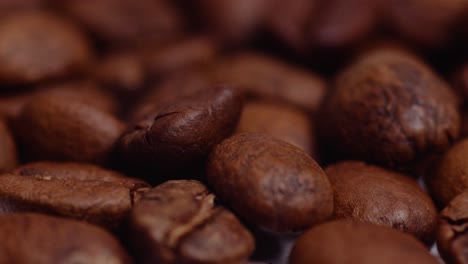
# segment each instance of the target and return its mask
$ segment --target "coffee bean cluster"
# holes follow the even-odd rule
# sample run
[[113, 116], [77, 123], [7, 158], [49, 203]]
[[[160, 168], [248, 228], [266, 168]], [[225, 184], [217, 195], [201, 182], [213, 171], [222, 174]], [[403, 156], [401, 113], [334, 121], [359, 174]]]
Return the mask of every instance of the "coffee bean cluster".
[[136, 263], [191, 264], [285, 263], [296, 264], [365, 264], [385, 263], [437, 264], [468, 264], [468, 41], [468, 1], [462, 0], [137, 0], [0, 0], [0, 263], [79, 264], [125, 264]]

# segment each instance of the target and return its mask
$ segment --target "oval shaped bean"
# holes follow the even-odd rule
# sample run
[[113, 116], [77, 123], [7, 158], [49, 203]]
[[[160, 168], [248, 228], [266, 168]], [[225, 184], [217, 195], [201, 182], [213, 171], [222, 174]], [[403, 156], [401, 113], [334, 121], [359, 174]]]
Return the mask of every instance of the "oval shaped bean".
[[278, 231], [299, 231], [324, 221], [330, 217], [333, 211], [333, 195], [330, 183], [326, 175], [316, 162], [302, 150], [283, 141], [261, 134], [238, 134], [227, 139], [215, 147], [210, 155], [207, 167], [207, 180], [221, 200], [239, 216], [258, 226]]

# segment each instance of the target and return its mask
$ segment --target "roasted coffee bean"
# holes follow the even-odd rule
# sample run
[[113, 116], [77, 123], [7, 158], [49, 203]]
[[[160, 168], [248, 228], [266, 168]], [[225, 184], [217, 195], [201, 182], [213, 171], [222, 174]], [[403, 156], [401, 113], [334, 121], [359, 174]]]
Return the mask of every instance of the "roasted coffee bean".
[[459, 97], [459, 103], [464, 106], [468, 105], [468, 64], [465, 64], [461, 67], [460, 67], [454, 75], [453, 82], [453, 86], [455, 89]]
[[59, 2], [70, 15], [85, 26], [99, 39], [112, 46], [129, 46], [148, 41], [164, 41], [171, 39], [180, 34], [184, 27], [182, 19], [170, 0], [97, 0], [84, 2], [80, 0], [66, 0]]
[[17, 93], [9, 95], [1, 96], [0, 97], [0, 118], [6, 119], [7, 120], [11, 120], [17, 117], [20, 113], [25, 104], [30, 100], [30, 98], [34, 96], [34, 93], [28, 92], [24, 92], [22, 93]]
[[376, 28], [378, 20], [377, 5], [379, 1], [367, 0], [320, 0], [314, 17], [309, 21], [309, 28], [305, 35], [308, 46], [313, 49], [324, 50], [330, 50], [334, 52], [342, 52], [365, 38]]
[[324, 108], [322, 113], [323, 123], [321, 127], [323, 139], [330, 147], [329, 149], [335, 152], [335, 156], [369, 161], [388, 167], [405, 168], [431, 155], [444, 151], [459, 136], [460, 122], [460, 114], [457, 108], [455, 96], [445, 82], [435, 75], [426, 65], [410, 54], [396, 49], [376, 49], [364, 55], [338, 76], [330, 95], [323, 104]]
[[311, 121], [305, 112], [290, 106], [259, 101], [254, 101], [245, 104], [236, 132], [237, 133], [263, 133], [285, 141], [300, 148], [309, 154], [313, 154], [315, 150], [314, 137]]
[[15, 122], [15, 130], [19, 139], [22, 149], [28, 159], [37, 160], [75, 161], [86, 162], [105, 163], [109, 160], [114, 149], [114, 145], [124, 130], [124, 125], [118, 120], [109, 114], [92, 105], [76, 100], [71, 99], [69, 96], [57, 94], [45, 94], [34, 97], [24, 108], [22, 112]]
[[207, 37], [198, 36], [170, 42], [166, 44], [154, 47], [152, 46], [145, 48], [140, 52], [145, 69], [150, 76], [154, 78], [159, 77], [159, 78], [167, 76], [173, 73], [182, 71], [186, 69], [201, 66], [210, 62], [214, 59], [218, 52], [219, 47], [214, 41]]
[[15, 142], [11, 133], [5, 122], [0, 119], [0, 173], [12, 170], [16, 166], [18, 162], [17, 151]]
[[460, 134], [460, 138], [467, 138], [468, 136], [468, 111], [466, 108], [462, 113], [462, 124]]
[[68, 100], [73, 101], [79, 101], [86, 104], [90, 105], [103, 111], [109, 113], [114, 114], [118, 112], [119, 106], [116, 99], [113, 94], [110, 93], [99, 86], [95, 82], [87, 80], [80, 80], [76, 81], [67, 81], [61, 82], [54, 84], [50, 84], [41, 86], [35, 94], [49, 95], [53, 96], [54, 95], [68, 97], [67, 101]]
[[434, 169], [427, 173], [425, 180], [428, 188], [432, 197], [441, 208], [445, 207], [453, 198], [465, 191], [468, 187], [468, 163], [465, 161], [468, 154], [468, 139], [464, 139], [447, 151], [436, 165]]
[[355, 161], [344, 161], [329, 166], [324, 170], [328, 175], [334, 191], [334, 219], [348, 219], [391, 227], [413, 235], [428, 245], [432, 245], [437, 219], [437, 211], [431, 199], [418, 184], [415, 180], [405, 175], [361, 162]]
[[284, 63], [266, 56], [253, 53], [242, 53], [223, 60], [217, 64], [213, 70], [214, 78], [219, 81], [238, 85], [244, 90], [246, 94], [252, 97], [282, 102], [291, 104], [312, 112], [316, 111], [319, 107], [325, 94], [325, 83], [321, 78], [314, 74]]
[[149, 172], [176, 172], [198, 166], [203, 163], [211, 149], [234, 131], [241, 113], [242, 103], [240, 91], [231, 87], [223, 86], [210, 89], [194, 97], [190, 97], [173, 104], [169, 104], [160, 108], [148, 117], [138, 123], [122, 136], [119, 145], [120, 153], [124, 162], [132, 168]]
[[233, 214], [222, 207], [215, 205], [215, 196], [209, 192], [207, 188], [197, 181], [189, 180], [167, 181], [145, 193], [140, 201], [136, 204], [131, 213], [130, 220], [130, 229], [129, 236], [140, 263], [243, 263], [253, 251], [255, 244], [253, 237], [242, 225]]
[[305, 52], [307, 47], [306, 38], [307, 38], [310, 22], [317, 14], [319, 4], [320, 0], [289, 0], [291, 1], [273, 0], [266, 19], [267, 28], [284, 43], [290, 48], [297, 52]]
[[88, 164], [40, 162], [27, 164], [16, 169], [12, 172], [0, 176], [0, 209], [1, 213], [20, 212], [37, 212], [83, 220], [111, 229], [117, 228], [125, 218], [136, 200], [138, 200], [142, 192], [149, 188], [148, 184], [139, 179], [129, 178], [119, 173]]
[[0, 1], [0, 14], [5, 15], [25, 10], [29, 10], [36, 9], [42, 6], [45, 4], [46, 0], [4, 0]]
[[387, 24], [403, 37], [417, 44], [427, 48], [437, 48], [447, 44], [453, 37], [459, 21], [463, 16], [468, 4], [463, 0], [434, 0], [430, 1], [418, 0], [400, 1], [402, 0], [383, 0], [385, 13], [387, 20]]
[[39, 85], [36, 90], [13, 94], [0, 97], [0, 115], [7, 119], [12, 120], [18, 117], [25, 105], [27, 105], [30, 100], [36, 96], [42, 94], [55, 94], [67, 96], [71, 100], [77, 100], [94, 106], [106, 112], [112, 113], [116, 113], [119, 107], [113, 95], [108, 93], [99, 87], [92, 81], [64, 81], [53, 84]]
[[192, 70], [186, 70], [174, 74], [169, 77], [160, 83], [151, 88], [139, 98], [126, 118], [132, 122], [137, 122], [161, 108], [167, 105], [174, 104], [184, 99], [191, 97], [195, 97], [211, 88], [215, 83], [211, 81], [208, 75], [202, 71]]
[[43, 11], [29, 11], [2, 17], [0, 21], [0, 83], [19, 84], [30, 83], [63, 76], [74, 73], [79, 70], [87, 63], [91, 56], [91, 53], [88, 41], [75, 26], [65, 19]]
[[342, 220], [327, 223], [314, 227], [299, 237], [292, 250], [289, 261], [290, 264], [305, 264], [314, 263], [335, 264], [348, 263], [373, 264], [377, 263], [386, 264], [402, 263], [423, 264], [437, 264], [438, 262], [428, 251], [422, 243], [409, 235], [397, 231], [387, 227], [379, 226], [366, 223], [347, 221]]
[[448, 264], [456, 263], [459, 264], [468, 263], [468, 257], [466, 253], [468, 249], [468, 236], [466, 233], [468, 214], [468, 192], [464, 192], [454, 198], [444, 210], [440, 213], [439, 224], [437, 234], [437, 244], [440, 254]]
[[247, 41], [258, 29], [262, 22], [265, 15], [269, 8], [270, 0], [257, 0], [253, 1], [247, 0], [239, 0], [235, 1], [225, 0], [196, 0], [195, 2], [201, 18], [210, 32], [227, 45], [239, 44]]
[[132, 262], [130, 258], [116, 239], [102, 229], [98, 227], [77, 221], [37, 214], [29, 213], [25, 214], [8, 214], [0, 215], [0, 236], [5, 240], [0, 246], [0, 263], [28, 263], [47, 264], [70, 263], [84, 263], [95, 264], [104, 263], [127, 264]]
[[107, 56], [103, 58], [94, 66], [90, 70], [90, 75], [99, 82], [102, 86], [119, 95], [131, 95], [138, 92], [143, 89], [143, 85], [145, 84], [146, 74], [144, 66], [138, 55], [128, 52], [116, 52], [105, 55]]
[[207, 167], [207, 180], [221, 200], [239, 216], [258, 226], [277, 231], [299, 231], [324, 221], [330, 217], [333, 211], [333, 191], [326, 175], [316, 162], [302, 150], [290, 144], [263, 134], [251, 134], [247, 133], [232, 136], [216, 146], [210, 155]]

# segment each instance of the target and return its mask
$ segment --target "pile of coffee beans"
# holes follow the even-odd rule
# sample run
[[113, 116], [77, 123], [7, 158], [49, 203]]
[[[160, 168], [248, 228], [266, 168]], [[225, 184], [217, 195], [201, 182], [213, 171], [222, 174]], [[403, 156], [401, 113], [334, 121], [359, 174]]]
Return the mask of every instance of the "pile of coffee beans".
[[236, 263], [345, 264], [405, 263], [416, 264], [468, 264], [468, 44], [468, 0], [199, 0], [0, 0], [0, 241], [0, 263], [70, 263], [105, 264], [155, 263], [232, 264]]

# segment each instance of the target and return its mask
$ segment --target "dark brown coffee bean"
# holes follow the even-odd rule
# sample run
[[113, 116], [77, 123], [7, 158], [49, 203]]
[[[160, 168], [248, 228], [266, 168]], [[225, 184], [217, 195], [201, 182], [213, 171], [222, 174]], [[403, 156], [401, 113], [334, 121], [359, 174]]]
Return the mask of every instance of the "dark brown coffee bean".
[[144, 66], [138, 55], [128, 52], [114, 52], [107, 55], [98, 62], [95, 66], [90, 68], [90, 75], [94, 77], [102, 86], [108, 88], [110, 91], [120, 95], [131, 95], [138, 92], [143, 89], [144, 83], [145, 85], [146, 74]]
[[426, 65], [410, 54], [396, 49], [378, 49], [364, 55], [338, 76], [330, 95], [324, 103], [322, 133], [325, 140], [338, 156], [369, 161], [388, 167], [406, 167], [433, 154], [442, 152], [458, 137], [460, 126], [460, 115], [458, 111], [455, 96], [446, 83], [433, 73]]
[[468, 256], [466, 253], [468, 249], [468, 235], [466, 234], [468, 214], [468, 192], [464, 192], [454, 198], [444, 210], [440, 213], [439, 224], [437, 234], [437, 245], [440, 254], [448, 264], [459, 264], [468, 263]]
[[311, 21], [316, 17], [320, 0], [289, 0], [291, 1], [274, 0], [270, 7], [266, 20], [267, 28], [290, 48], [298, 52], [305, 52], [306, 46], [306, 39]]
[[0, 175], [0, 208], [1, 213], [20, 212], [37, 212], [83, 220], [100, 225], [106, 228], [113, 229], [117, 228], [125, 218], [136, 200], [138, 200], [142, 192], [149, 188], [148, 184], [138, 179], [126, 177], [119, 173], [88, 164], [40, 162], [28, 164], [18, 168], [11, 173]]
[[466, 109], [465, 108], [462, 112], [462, 124], [460, 134], [460, 138], [467, 138], [468, 136], [468, 110]]
[[19, 12], [19, 11], [36, 9], [44, 5], [46, 1], [47, 0], [4, 0], [0, 1], [0, 14], [5, 15], [10, 14], [14, 12]]
[[30, 98], [34, 96], [34, 93], [29, 92], [25, 92], [23, 93], [14, 94], [8, 95], [4, 95], [0, 96], [0, 118], [6, 119], [7, 120], [11, 120], [17, 117], [20, 113], [25, 104], [30, 100]]
[[197, 181], [189, 180], [179, 180], [166, 182], [148, 191], [135, 206], [131, 213], [130, 220], [130, 239], [139, 259], [140, 263], [243, 263], [253, 251], [255, 244], [253, 237], [242, 225], [233, 214], [221, 207], [215, 205], [215, 196], [209, 192], [207, 188]]
[[93, 106], [109, 113], [117, 113], [119, 106], [114, 97], [99, 87], [94, 82], [88, 81], [67, 81], [53, 84], [40, 85], [36, 90], [8, 95], [0, 97], [0, 115], [7, 119], [12, 120], [18, 117], [25, 105], [29, 103], [31, 99], [40, 94], [55, 94], [67, 96], [71, 100], [77, 100]]
[[62, 76], [73, 73], [81, 68], [90, 59], [91, 53], [88, 41], [78, 30], [73, 24], [66, 20], [46, 12], [36, 11], [18, 13], [3, 17], [0, 21], [0, 81], [4, 83], [17, 84], [29, 83]]
[[196, 0], [195, 2], [200, 15], [200, 19], [203, 20], [209, 30], [222, 41], [228, 45], [235, 45], [247, 41], [258, 29], [262, 22], [265, 15], [269, 8], [270, 2], [269, 0], [255, 0], [257, 1], [243, 0], [234, 1], [226, 0]]
[[150, 77], [164, 77], [172, 73], [181, 71], [190, 68], [206, 64], [213, 60], [217, 54], [219, 48], [215, 42], [207, 37], [191, 37], [181, 40], [170, 42], [166, 44], [155, 47], [149, 47], [142, 50], [140, 55], [145, 66], [145, 69]]
[[314, 227], [302, 235], [296, 242], [292, 250], [289, 261], [290, 264], [308, 264], [312, 263], [335, 264], [349, 263], [350, 264], [373, 264], [377, 263], [386, 264], [402, 263], [423, 264], [437, 264], [438, 262], [428, 251], [423, 244], [411, 236], [391, 229], [392, 228], [374, 225], [367, 223], [347, 221], [334, 221]]
[[291, 66], [269, 57], [252, 53], [244, 53], [226, 59], [215, 66], [213, 74], [218, 81], [235, 84], [244, 90], [246, 94], [252, 97], [282, 102], [297, 106], [312, 112], [316, 111], [320, 105], [325, 94], [325, 83], [321, 78], [314, 74], [293, 66]]
[[53, 94], [45, 94], [34, 97], [24, 108], [22, 112], [15, 122], [15, 129], [25, 155], [30, 159], [37, 160], [46, 160], [69, 161], [92, 162], [103, 163], [107, 162], [114, 149], [114, 145], [124, 130], [124, 125], [110, 114], [103, 111], [98, 108], [78, 100], [74, 100], [67, 95]]
[[183, 99], [191, 97], [195, 97], [211, 88], [215, 83], [210, 80], [208, 75], [203, 72], [194, 70], [188, 70], [176, 73], [165, 79], [165, 80], [153, 87], [139, 98], [132, 109], [131, 109], [127, 119], [133, 122], [137, 122], [156, 111], [162, 107], [176, 103]]
[[333, 211], [333, 192], [326, 175], [316, 162], [302, 150], [283, 141], [261, 134], [239, 134], [227, 139], [215, 147], [210, 156], [207, 167], [207, 180], [221, 200], [239, 216], [261, 227], [277, 231], [299, 231], [324, 221], [330, 217]]
[[377, 1], [369, 0], [320, 0], [314, 17], [310, 19], [308, 32], [306, 32], [306, 38], [308, 45], [314, 49], [325, 50], [341, 51], [362, 40], [370, 34], [377, 26]]
[[441, 208], [445, 207], [452, 199], [463, 192], [468, 189], [468, 163], [465, 161], [468, 154], [468, 139], [464, 139], [447, 151], [436, 165], [434, 169], [428, 172], [426, 176], [426, 184], [432, 197]]
[[440, 47], [449, 42], [454, 35], [459, 19], [463, 17], [465, 10], [468, 6], [465, 0], [434, 0], [430, 1], [420, 0], [411, 0], [407, 1], [395, 0], [383, 0], [385, 13], [387, 19], [387, 23], [397, 32], [403, 37], [415, 43], [429, 48]]
[[459, 103], [462, 105], [468, 105], [468, 64], [464, 64], [461, 68], [457, 70], [453, 77], [453, 86], [459, 96]]
[[263, 133], [285, 141], [300, 148], [310, 154], [314, 153], [315, 148], [312, 124], [306, 113], [290, 106], [266, 102], [256, 101], [245, 104], [236, 132], [237, 133]]
[[200, 164], [214, 146], [230, 135], [236, 126], [241, 113], [242, 104], [241, 95], [238, 90], [231, 87], [224, 86], [222, 87], [212, 88], [194, 97], [187, 98], [176, 103], [167, 105], [160, 108], [151, 115], [138, 123], [133, 127], [121, 138], [119, 146], [122, 158], [126, 164], [136, 169], [147, 171], [158, 171], [173, 172], [187, 169]]
[[80, 0], [67, 0], [59, 2], [71, 16], [80, 22], [85, 26], [97, 37], [110, 45], [125, 46], [136, 44], [147, 41], [164, 41], [172, 38], [181, 33], [183, 26], [183, 22], [181, 16], [174, 7], [172, 1], [166, 0], [96, 0], [88, 2], [84, 2]]
[[130, 258], [117, 240], [102, 229], [92, 225], [77, 221], [37, 214], [27, 213], [29, 214], [8, 214], [0, 215], [0, 236], [5, 240], [0, 246], [0, 263], [28, 263], [47, 264], [70, 263], [84, 263], [95, 264], [104, 263], [127, 264], [132, 262]]
[[324, 170], [329, 177], [334, 191], [334, 219], [348, 219], [391, 227], [413, 235], [428, 245], [432, 245], [437, 219], [437, 211], [431, 199], [418, 184], [415, 180], [405, 175], [390, 171], [379, 167], [356, 161], [344, 161], [329, 166]]
[[0, 119], [0, 173], [6, 172], [12, 170], [18, 163], [17, 151], [15, 142], [11, 133], [4, 121]]
[[103, 111], [109, 113], [114, 114], [118, 112], [119, 106], [116, 99], [113, 95], [97, 85], [95, 82], [91, 81], [83, 80], [78, 81], [69, 81], [46, 85], [40, 87], [36, 93], [36, 94], [49, 95], [55, 96], [53, 95], [68, 97], [68, 100], [75, 101], [79, 101], [86, 104], [90, 105]]

